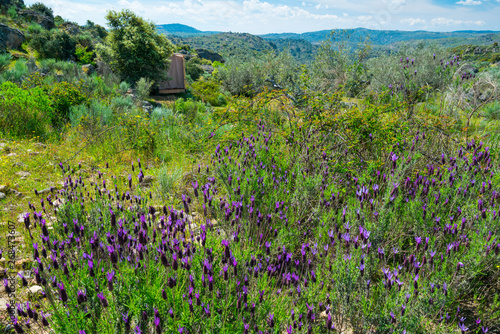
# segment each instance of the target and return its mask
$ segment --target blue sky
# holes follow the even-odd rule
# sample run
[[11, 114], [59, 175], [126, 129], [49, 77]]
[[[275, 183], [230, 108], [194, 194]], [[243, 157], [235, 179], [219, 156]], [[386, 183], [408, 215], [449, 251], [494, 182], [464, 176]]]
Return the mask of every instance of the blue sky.
[[[279, 0], [235, 0], [231, 1], [211, 0], [182, 0], [174, 1], [152, 0], [141, 1], [133, 0], [91, 0], [87, 1], [69, 0], [41, 0], [45, 4], [53, 8], [55, 14], [83, 25], [88, 19], [102, 25], [106, 23], [104, 18], [107, 10], [131, 9], [137, 14], [158, 24], [177, 23], [187, 24], [201, 30], [244, 32], [259, 34], [278, 32], [294, 32], [298, 33], [325, 29], [362, 27], [376, 29], [448, 31], [461, 30], [491, 30], [500, 31], [500, 0], [345, 0], [313, 0], [307, 1], [293, 0], [289, 1]], [[25, 0], [27, 6], [40, 0]]]

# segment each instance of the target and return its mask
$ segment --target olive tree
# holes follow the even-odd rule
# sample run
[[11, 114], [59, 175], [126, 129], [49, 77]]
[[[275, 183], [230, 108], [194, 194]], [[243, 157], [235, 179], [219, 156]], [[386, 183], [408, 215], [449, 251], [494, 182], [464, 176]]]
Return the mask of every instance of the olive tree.
[[108, 11], [106, 18], [110, 31], [104, 42], [97, 46], [97, 53], [100, 58], [108, 63], [112, 69], [126, 81], [133, 84], [137, 82], [142, 77], [150, 79], [156, 82], [166, 79], [169, 62], [169, 58], [173, 52], [174, 48], [173, 44], [163, 35], [159, 35], [153, 22], [145, 20], [126, 8], [125, 9], [119, 12], [115, 11]]

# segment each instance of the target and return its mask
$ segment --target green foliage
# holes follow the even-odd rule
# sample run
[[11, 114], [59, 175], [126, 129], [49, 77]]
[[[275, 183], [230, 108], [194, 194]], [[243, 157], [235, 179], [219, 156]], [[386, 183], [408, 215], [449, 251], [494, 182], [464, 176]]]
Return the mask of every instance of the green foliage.
[[169, 58], [175, 48], [170, 41], [163, 35], [158, 34], [154, 24], [143, 19], [129, 10], [124, 10], [120, 12], [109, 11], [106, 16], [110, 30], [106, 43], [97, 49], [99, 56], [108, 62], [113, 70], [117, 72], [122, 78], [130, 83], [135, 83], [142, 77], [148, 78], [157, 82], [166, 79], [168, 67]]
[[13, 5], [12, 7], [11, 5], [7, 11], [7, 14], [10, 18], [15, 19], [18, 17], [17, 9], [16, 6]]
[[223, 66], [216, 64], [216, 71], [212, 74], [221, 84], [224, 89], [233, 95], [253, 97], [262, 92], [264, 88], [269, 86], [278, 89], [283, 89], [297, 96], [301, 94], [301, 89], [298, 84], [300, 71], [300, 66], [288, 53], [281, 53], [278, 55], [271, 53], [258, 57], [252, 57], [247, 59], [235, 58], [229, 58]]
[[49, 93], [52, 102], [51, 105], [54, 111], [54, 117], [52, 121], [55, 127], [61, 127], [65, 122], [69, 120], [70, 112], [70, 108], [81, 104], [87, 101], [87, 97], [84, 93], [82, 89], [83, 88], [81, 83], [79, 84], [64, 82], [60, 82], [53, 85], [50, 90]]
[[140, 101], [144, 100], [148, 97], [149, 97], [151, 90], [155, 82], [147, 78], [142, 77], [137, 81], [136, 86], [137, 96]]
[[9, 82], [4, 82], [0, 87], [0, 131], [3, 136], [17, 138], [29, 138], [40, 137], [44, 138], [50, 128], [53, 111], [50, 98], [42, 89], [37, 87], [27, 90], [19, 87], [13, 83]]
[[92, 99], [89, 106], [83, 104], [70, 107], [69, 119], [73, 127], [77, 127], [84, 137], [94, 138], [107, 126], [111, 126], [113, 121], [113, 111], [110, 107], [95, 99]]
[[25, 77], [29, 72], [26, 59], [21, 58], [21, 59], [15, 61], [13, 65], [7, 70], [4, 71], [1, 77], [3, 81], [10, 81], [15, 82], [17, 83], [21, 81], [23, 77]]
[[203, 102], [208, 103], [212, 106], [218, 107], [226, 105], [227, 101], [227, 97], [221, 92], [221, 87], [216, 81], [204, 78], [195, 82], [191, 86], [191, 90], [194, 96], [201, 100]]
[[28, 25], [27, 30], [28, 32], [33, 35], [39, 34], [41, 33], [43, 29], [38, 23], [32, 22]]
[[57, 27], [63, 24], [65, 21], [60, 15], [56, 15], [58, 16], [55, 16], [54, 21], [55, 26]]
[[95, 66], [95, 62], [94, 61], [95, 55], [94, 51], [87, 51], [87, 46], [84, 47], [80, 44], [76, 46], [76, 49], [75, 54], [77, 59], [80, 64], [91, 64]]
[[184, 116], [187, 123], [191, 123], [195, 121], [199, 114], [206, 113], [207, 109], [206, 105], [202, 102], [198, 102], [188, 99], [179, 98], [175, 102], [175, 111]]
[[105, 28], [89, 20], [88, 19], [86, 23], [83, 27], [84, 29], [92, 34], [92, 36], [96, 38], [105, 39], [108, 34]]
[[8, 68], [11, 62], [12, 58], [11, 54], [9, 53], [3, 53], [5, 54], [0, 54], [0, 75]]
[[500, 53], [496, 53], [492, 54], [492, 55], [490, 59], [490, 62], [494, 63], [499, 62], [500, 62]]
[[185, 68], [186, 74], [187, 75], [194, 81], [198, 80], [204, 73], [204, 70], [197, 64], [191, 61], [188, 61], [186, 64]]
[[77, 41], [64, 30], [54, 29], [50, 31], [44, 30], [40, 33], [33, 36], [28, 45], [35, 50], [40, 58], [53, 58], [61, 60], [66, 60], [75, 54]]
[[352, 50], [350, 46], [353, 41], [352, 31], [344, 30], [333, 30], [330, 34], [327, 39], [322, 42], [312, 66], [311, 74], [314, 79], [311, 83], [310, 89], [314, 91], [329, 92], [340, 90], [342, 89], [348, 96], [353, 97], [358, 95], [366, 86], [368, 82], [365, 62], [371, 47], [368, 40], [359, 40], [357, 47]]
[[125, 95], [131, 87], [130, 84], [125, 81], [122, 81], [119, 85], [118, 89], [118, 93], [121, 95]]
[[54, 19], [53, 12], [53, 10], [44, 4], [40, 2], [37, 2], [33, 4], [28, 8], [34, 11], [38, 12], [53, 19]]

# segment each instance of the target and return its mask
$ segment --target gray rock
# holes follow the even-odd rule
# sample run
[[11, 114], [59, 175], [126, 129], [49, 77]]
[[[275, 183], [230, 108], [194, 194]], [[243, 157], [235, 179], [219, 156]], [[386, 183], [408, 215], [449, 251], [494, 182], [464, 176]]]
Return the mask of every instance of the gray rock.
[[82, 66], [82, 71], [88, 75], [90, 76], [91, 75], [96, 72], [96, 71], [95, 67], [91, 64], [87, 64]]
[[143, 111], [151, 115], [154, 108], [152, 104], [150, 102], [146, 101], [142, 101], [142, 107]]
[[31, 176], [31, 173], [23, 171], [20, 171], [15, 173], [16, 175], [22, 177], [20, 178], [25, 178]]
[[205, 49], [196, 49], [196, 51], [198, 55], [200, 58], [209, 60], [213, 62], [213, 61], [217, 61], [223, 63], [225, 62], [224, 58], [219, 54], [215, 52], [210, 51]]
[[36, 285], [29, 287], [29, 291], [34, 294], [41, 293], [43, 290], [44, 289], [40, 286]]
[[0, 192], [0, 199], [4, 199], [6, 196], [6, 194], [2, 192]]
[[20, 49], [21, 45], [25, 40], [25, 36], [20, 30], [11, 28], [5, 24], [0, 23], [0, 49], [4, 50], [11, 49]]
[[54, 18], [32, 10], [22, 10], [18, 12], [19, 15], [30, 21], [37, 23], [47, 30], [49, 30], [55, 27], [54, 20]]
[[155, 179], [154, 176], [148, 175], [146, 176], [144, 176], [144, 177], [140, 183], [141, 186], [150, 186], [154, 180]]
[[8, 299], [6, 298], [0, 298], [0, 311], [6, 311], [7, 309], [7, 308], [6, 304], [8, 303]]

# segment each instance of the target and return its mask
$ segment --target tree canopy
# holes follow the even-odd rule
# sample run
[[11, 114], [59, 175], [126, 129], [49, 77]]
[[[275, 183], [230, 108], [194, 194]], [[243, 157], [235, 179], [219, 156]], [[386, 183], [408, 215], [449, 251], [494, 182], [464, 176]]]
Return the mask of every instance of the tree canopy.
[[108, 11], [106, 18], [110, 30], [105, 42], [98, 47], [98, 54], [103, 60], [107, 61], [113, 70], [129, 83], [136, 83], [141, 77], [148, 78], [157, 82], [166, 79], [169, 62], [169, 58], [173, 52], [174, 47], [170, 40], [163, 35], [159, 35], [153, 22], [145, 20], [126, 8], [120, 12], [114, 11]]

